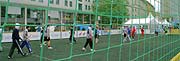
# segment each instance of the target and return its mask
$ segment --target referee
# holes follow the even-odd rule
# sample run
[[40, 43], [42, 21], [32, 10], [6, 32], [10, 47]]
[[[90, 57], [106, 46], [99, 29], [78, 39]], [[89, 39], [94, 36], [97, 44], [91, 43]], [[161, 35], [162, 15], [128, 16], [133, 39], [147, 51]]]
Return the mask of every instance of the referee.
[[[21, 53], [22, 56], [26, 56], [28, 54], [24, 53], [23, 52], [20, 46], [20, 42], [19, 39], [21, 39], [22, 40], [19, 35], [19, 26], [15, 26], [15, 28], [12, 33], [12, 42], [13, 42], [8, 56], [8, 59], [12, 59], [12, 56], [14, 52], [15, 48], [17, 48], [19, 53]], [[17, 23], [16, 25], [21, 25]]]

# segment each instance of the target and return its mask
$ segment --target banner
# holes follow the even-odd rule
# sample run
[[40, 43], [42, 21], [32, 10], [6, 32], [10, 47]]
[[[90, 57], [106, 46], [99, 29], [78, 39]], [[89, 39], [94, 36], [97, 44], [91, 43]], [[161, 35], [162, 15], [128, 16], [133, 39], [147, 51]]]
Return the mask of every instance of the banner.
[[[50, 32], [50, 38], [53, 39], [58, 39], [69, 38], [70, 36], [70, 32], [68, 31], [64, 32]], [[2, 42], [12, 42], [12, 33], [3, 33]], [[29, 32], [30, 35], [32, 35], [32, 37], [30, 37], [30, 40], [40, 40], [41, 34], [40, 32]], [[74, 33], [75, 37], [86, 37], [87, 33], [86, 31], [75, 31], [75, 35]], [[108, 30], [99, 30], [99, 34], [100, 33], [99, 35], [109, 35], [107, 34], [110, 33], [110, 31]], [[111, 34], [120, 34], [120, 30], [111, 30]], [[22, 37], [22, 32], [20, 32], [20, 37]]]

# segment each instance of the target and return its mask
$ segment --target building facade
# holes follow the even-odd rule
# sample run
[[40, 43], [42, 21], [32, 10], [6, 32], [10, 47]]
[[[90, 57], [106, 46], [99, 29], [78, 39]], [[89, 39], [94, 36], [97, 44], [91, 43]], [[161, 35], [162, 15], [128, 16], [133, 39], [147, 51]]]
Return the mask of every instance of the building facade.
[[[93, 0], [49, 0], [49, 2], [48, 4], [48, 0], [10, 0], [10, 2], [9, 0], [10, 4], [18, 5], [14, 7], [13, 6], [9, 6], [8, 9], [8, 14], [16, 15], [15, 16], [16, 18], [19, 14], [20, 15], [24, 14], [24, 9], [27, 8], [27, 10], [28, 16], [26, 17], [33, 18], [38, 18], [40, 16], [41, 19], [39, 20], [44, 20], [46, 19], [42, 17], [45, 17], [45, 10], [46, 9], [42, 8], [41, 7], [49, 8], [48, 15], [49, 16], [52, 18], [58, 19], [61, 20], [70, 20], [70, 17], [72, 20], [73, 16], [72, 18], [73, 14], [73, 12], [76, 10], [84, 12], [92, 12], [92, 8]], [[7, 2], [8, 0], [0, 0], [0, 1], [3, 5], [3, 2]], [[4, 11], [3, 9], [7, 8], [4, 6], [2, 7], [1, 5], [1, 8], [4, 8], [0, 11]], [[56, 8], [56, 10], [50, 9], [52, 8]], [[65, 21], [58, 21], [61, 22], [67, 22]], [[5, 16], [5, 14], [2, 14], [2, 16]], [[41, 8], [37, 8], [38, 7], [40, 7]], [[20, 6], [23, 5], [25, 6]], [[76, 3], [77, 1], [77, 5]], [[26, 7], [27, 6], [29, 7]], [[31, 7], [33, 8], [30, 8]], [[62, 11], [63, 10], [65, 11]]]
[[161, 7], [160, 9], [162, 10], [160, 12], [163, 19], [166, 19], [171, 21], [172, 20], [180, 20], [180, 16], [179, 18], [180, 12], [180, 7], [179, 9], [180, 5], [180, 3], [179, 5], [180, 0], [160, 0], [161, 5], [160, 3]]
[[[91, 21], [91, 15], [91, 14], [82, 13], [80, 14], [76, 14], [75, 11], [82, 12], [92, 12], [92, 8], [93, 0], [13, 0], [9, 0], [10, 4], [9, 3], [8, 12], [8, 18], [7, 22], [10, 23], [15, 24], [13, 23], [28, 24], [33, 24], [44, 25], [47, 16], [46, 15], [46, 10], [48, 7], [48, 18], [50, 18], [48, 23], [65, 24], [72, 24], [74, 19], [75, 14], [77, 16], [76, 20], [77, 18], [76, 22], [83, 23], [84, 23], [85, 20], [87, 21]], [[0, 11], [1, 13], [0, 20], [2, 24], [0, 25], [2, 25], [5, 20], [6, 5], [8, 1], [8, 0], [0, 0]], [[61, 30], [65, 30], [67, 28], [65, 27], [60, 27], [64, 29]], [[86, 17], [90, 17], [89, 19], [83, 19]], [[49, 3], [47, 2], [49, 1]]]
[[147, 17], [148, 14], [151, 13], [155, 12], [155, 8], [147, 1], [145, 0], [127, 0], [128, 7], [127, 5], [128, 11], [128, 15], [132, 18], [136, 18]]

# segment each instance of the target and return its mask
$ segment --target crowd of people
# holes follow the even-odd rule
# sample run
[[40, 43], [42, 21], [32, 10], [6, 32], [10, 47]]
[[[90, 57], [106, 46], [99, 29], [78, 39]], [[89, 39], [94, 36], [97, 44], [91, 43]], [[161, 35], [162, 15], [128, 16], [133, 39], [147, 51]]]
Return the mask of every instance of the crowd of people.
[[[31, 33], [30, 35], [28, 31], [30, 30], [30, 27], [28, 26], [26, 26], [23, 32], [22, 39], [19, 34], [19, 30], [20, 26], [19, 25], [21, 24], [16, 24], [16, 25], [12, 33], [12, 44], [11, 48], [9, 52], [8, 59], [12, 59], [14, 57], [12, 57], [15, 49], [16, 47], [18, 49], [18, 53], [22, 55], [22, 56], [26, 56], [33, 53], [32, 48], [30, 42], [30, 37], [32, 37]], [[94, 51], [95, 51], [93, 47], [93, 38], [95, 38], [95, 42], [98, 43], [98, 34], [99, 36], [98, 31], [98, 27], [94, 28], [95, 32], [95, 35], [93, 35], [93, 31], [92, 26], [89, 26], [87, 32], [86, 41], [82, 49], [84, 51], [85, 51], [88, 44], [89, 44], [89, 45], [91, 49], [89, 50]], [[54, 49], [53, 48], [51, 45], [50, 32], [50, 28], [48, 24], [46, 28], [45, 26], [44, 29], [42, 27], [40, 40], [41, 44], [40, 42], [40, 47], [45, 46], [47, 45], [45, 44], [49, 45], [47, 46], [49, 50], [50, 49]], [[76, 43], [77, 42], [74, 35], [75, 33], [74, 26], [71, 26], [70, 29], [70, 36], [69, 38], [70, 44]], [[23, 51], [23, 47], [26, 46], [29, 52], [28, 53], [24, 53]]]

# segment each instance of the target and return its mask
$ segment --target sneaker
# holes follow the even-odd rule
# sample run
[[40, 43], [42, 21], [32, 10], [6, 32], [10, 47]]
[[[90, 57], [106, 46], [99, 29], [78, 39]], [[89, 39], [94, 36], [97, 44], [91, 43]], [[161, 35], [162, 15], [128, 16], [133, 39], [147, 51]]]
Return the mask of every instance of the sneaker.
[[33, 52], [29, 52], [29, 54], [33, 54]]
[[45, 47], [47, 45], [45, 41], [43, 44]]
[[12, 57], [8, 56], [8, 59], [12, 59]]
[[[40, 43], [40, 47], [42, 47], [42, 44], [41, 45]], [[46, 45], [47, 44], [43, 44], [45, 47]]]
[[28, 54], [29, 53], [24, 53], [23, 57], [24, 56], [27, 56]]
[[20, 52], [17, 52], [17, 54], [20, 54]]
[[48, 49], [54, 49], [52, 47], [48, 47]]
[[40, 44], [42, 47], [42, 45], [46, 46], [47, 45], [46, 42]]
[[91, 52], [95, 51], [94, 52], [96, 51], [92, 49], [91, 49]]
[[82, 50], [85, 51], [87, 50], [83, 47]]
[[69, 44], [74, 44], [72, 42]]

